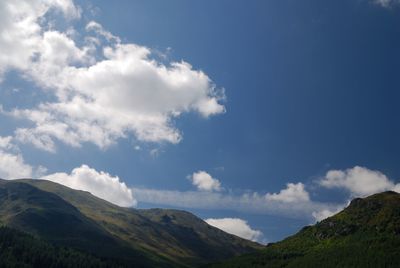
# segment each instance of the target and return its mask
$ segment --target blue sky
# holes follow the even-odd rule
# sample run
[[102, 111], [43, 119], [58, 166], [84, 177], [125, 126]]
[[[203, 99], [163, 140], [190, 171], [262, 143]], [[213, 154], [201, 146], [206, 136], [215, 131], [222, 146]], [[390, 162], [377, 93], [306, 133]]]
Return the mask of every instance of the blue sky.
[[224, 230], [261, 242], [276, 241], [343, 208], [351, 198], [388, 190], [399, 190], [400, 170], [398, 166], [400, 145], [399, 104], [400, 11], [397, 1], [344, 0], [340, 1], [200, 1], [196, 3], [182, 0], [160, 1], [108, 1], [4, 1], [0, 10], [0, 48], [3, 54], [0, 60], [0, 105], [0, 177], [11, 179], [26, 177], [49, 179], [77, 189], [83, 189], [117, 204], [141, 208], [162, 207], [186, 209]]

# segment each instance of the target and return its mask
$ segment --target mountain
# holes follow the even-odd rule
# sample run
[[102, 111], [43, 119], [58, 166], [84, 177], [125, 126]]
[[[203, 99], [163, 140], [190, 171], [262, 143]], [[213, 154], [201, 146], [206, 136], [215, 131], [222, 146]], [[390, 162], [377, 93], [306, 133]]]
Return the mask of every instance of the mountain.
[[2, 226], [0, 229], [0, 267], [14, 268], [25, 267], [46, 267], [69, 268], [77, 267], [94, 268], [102, 268], [119, 267], [119, 264], [110, 260], [101, 259], [86, 253], [71, 248], [56, 246], [46, 241], [15, 229]]
[[280, 242], [271, 244], [259, 251], [232, 259], [228, 261], [214, 264], [208, 267], [253, 267], [322, 267], [326, 268], [333, 267], [400, 267], [400, 194], [391, 191], [373, 195], [362, 199], [358, 198], [353, 200], [348, 207], [337, 214], [314, 225], [305, 227], [296, 234]]
[[10, 181], [0, 180], [0, 223], [7, 226], [33, 235], [53, 245], [83, 252], [97, 258], [118, 262], [121, 267], [195, 267], [211, 262], [226, 259], [259, 249], [261, 245], [226, 233], [209, 225], [192, 214], [184, 211], [174, 210], [154, 209], [142, 210], [119, 207], [94, 196], [87, 192], [74, 190], [51, 181], [23, 179]]

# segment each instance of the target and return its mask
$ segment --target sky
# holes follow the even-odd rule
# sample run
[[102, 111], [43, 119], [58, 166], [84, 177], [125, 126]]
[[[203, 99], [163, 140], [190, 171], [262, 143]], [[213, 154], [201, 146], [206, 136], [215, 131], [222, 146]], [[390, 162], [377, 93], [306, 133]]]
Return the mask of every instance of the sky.
[[400, 0], [346, 0], [330, 1], [310, 0], [194, 1], [172, 0], [129, 1], [49, 0], [3, 0], [0, 5], [0, 177], [4, 179], [30, 178], [51, 180], [73, 188], [87, 191], [117, 205], [140, 209], [154, 207], [182, 209], [192, 212], [210, 224], [233, 234], [262, 243], [277, 241], [344, 208], [352, 198], [365, 196], [387, 190], [400, 191], [400, 140], [399, 107], [400, 91]]

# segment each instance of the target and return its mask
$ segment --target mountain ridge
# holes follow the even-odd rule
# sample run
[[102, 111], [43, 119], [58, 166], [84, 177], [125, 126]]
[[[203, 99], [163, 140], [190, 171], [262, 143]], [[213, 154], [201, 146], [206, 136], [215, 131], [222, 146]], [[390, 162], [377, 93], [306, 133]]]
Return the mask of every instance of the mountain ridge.
[[207, 267], [223, 267], [256, 267], [356, 267], [400, 267], [400, 194], [392, 191], [388, 191], [363, 198], [355, 198], [347, 207], [338, 213], [311, 226], [304, 227], [297, 233], [279, 242], [269, 244], [267, 247], [258, 251], [240, 256], [224, 262], [212, 264]]
[[101, 199], [87, 192], [75, 190], [53, 182], [43, 180], [22, 179], [18, 180], [0, 180], [0, 221], [7, 226], [35, 235], [53, 243], [80, 249], [102, 257], [118, 259], [126, 263], [133, 263], [138, 267], [194, 267], [218, 260], [230, 258], [263, 247], [258, 244], [226, 233], [209, 225], [189, 212], [174, 210], [155, 209], [141, 210], [130, 208], [123, 208]]

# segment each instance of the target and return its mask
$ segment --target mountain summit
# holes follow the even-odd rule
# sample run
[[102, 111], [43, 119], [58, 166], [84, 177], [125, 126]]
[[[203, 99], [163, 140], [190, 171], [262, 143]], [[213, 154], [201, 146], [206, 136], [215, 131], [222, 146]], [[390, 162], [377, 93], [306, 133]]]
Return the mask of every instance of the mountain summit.
[[[176, 210], [154, 209], [142, 210], [119, 207], [94, 196], [87, 192], [74, 190], [51, 181], [23, 179], [10, 181], [0, 179], [0, 224], [34, 236], [25, 238], [23, 234], [15, 233], [6, 229], [2, 229], [3, 233], [12, 235], [16, 241], [28, 240], [38, 238], [57, 247], [66, 247], [74, 252], [78, 251], [91, 256], [90, 261], [94, 263], [104, 259], [106, 263], [115, 263], [119, 267], [194, 267], [214, 261], [222, 260], [261, 248], [259, 244], [226, 233], [209, 225], [189, 212]], [[36, 241], [30, 242], [48, 248]], [[56, 248], [53, 252], [65, 252]]]
[[229, 261], [211, 265], [210, 267], [306, 267], [372, 267], [400, 267], [400, 193], [389, 191], [362, 198], [356, 198], [342, 211], [312, 226], [305, 227], [296, 234], [280, 242], [271, 244], [260, 251], [235, 258]]

